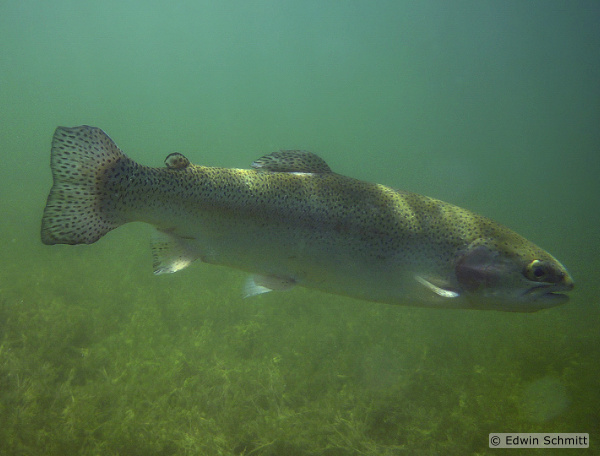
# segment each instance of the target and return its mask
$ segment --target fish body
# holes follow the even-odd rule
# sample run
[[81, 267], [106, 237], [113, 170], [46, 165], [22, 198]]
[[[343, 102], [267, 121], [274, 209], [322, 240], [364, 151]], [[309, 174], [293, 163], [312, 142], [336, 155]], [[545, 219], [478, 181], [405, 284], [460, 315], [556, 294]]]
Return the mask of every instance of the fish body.
[[165, 168], [144, 167], [126, 156], [101, 129], [83, 126], [71, 128], [59, 127], [54, 134], [51, 156], [53, 184], [43, 213], [41, 237], [44, 244], [90, 244], [111, 230], [128, 222], [146, 222], [158, 228], [152, 243], [155, 274], [176, 272], [196, 260], [241, 269], [252, 274], [245, 287], [246, 295], [291, 288], [297, 285], [366, 300], [401, 305], [531, 312], [563, 303], [569, 298], [559, 292], [572, 290], [574, 283], [565, 268], [551, 255], [513, 231], [489, 219], [453, 205], [432, 198], [350, 178], [331, 171], [323, 159], [306, 151], [281, 151], [264, 156], [252, 164], [252, 169], [217, 168], [193, 165], [181, 154], [168, 155]]

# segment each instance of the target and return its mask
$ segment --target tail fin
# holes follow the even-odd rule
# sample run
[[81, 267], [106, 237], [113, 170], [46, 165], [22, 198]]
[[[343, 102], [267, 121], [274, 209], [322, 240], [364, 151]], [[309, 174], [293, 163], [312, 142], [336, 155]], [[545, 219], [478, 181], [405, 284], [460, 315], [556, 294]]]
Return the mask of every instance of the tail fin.
[[71, 128], [59, 127], [55, 130], [51, 152], [51, 166], [53, 182], [43, 214], [41, 230], [41, 239], [44, 244], [91, 244], [111, 230], [118, 227], [122, 222], [103, 208], [102, 199], [107, 195], [103, 193], [104, 177], [108, 170], [115, 167], [120, 160], [127, 159], [117, 146], [101, 129], [87, 126], [80, 126]]

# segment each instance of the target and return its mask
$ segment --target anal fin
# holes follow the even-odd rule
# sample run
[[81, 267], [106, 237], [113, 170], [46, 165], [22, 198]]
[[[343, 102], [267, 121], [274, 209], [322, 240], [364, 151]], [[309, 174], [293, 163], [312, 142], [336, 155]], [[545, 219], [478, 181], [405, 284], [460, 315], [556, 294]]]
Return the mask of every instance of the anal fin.
[[201, 256], [193, 247], [188, 240], [184, 239], [172, 234], [157, 230], [154, 235], [151, 242], [154, 274], [174, 273], [186, 267]]

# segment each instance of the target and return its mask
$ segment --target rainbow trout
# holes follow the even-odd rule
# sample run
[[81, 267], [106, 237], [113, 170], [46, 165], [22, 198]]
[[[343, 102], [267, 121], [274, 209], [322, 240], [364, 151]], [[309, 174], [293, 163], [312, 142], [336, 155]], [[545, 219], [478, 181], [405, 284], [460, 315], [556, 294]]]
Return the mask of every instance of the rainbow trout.
[[158, 228], [152, 245], [155, 274], [176, 272], [196, 260], [251, 272], [245, 287], [246, 296], [300, 286], [376, 302], [416, 306], [532, 312], [562, 304], [569, 299], [563, 292], [573, 289], [573, 278], [553, 256], [504, 226], [469, 211], [438, 200], [337, 174], [320, 157], [307, 151], [279, 151], [260, 158], [251, 165], [252, 169], [231, 169], [193, 165], [181, 153], [168, 155], [162, 168], [145, 167], [128, 158], [102, 130], [87, 126], [57, 128], [53, 137], [51, 155], [53, 182], [42, 219], [41, 236], [43, 244], [90, 244], [127, 222], [146, 222]]

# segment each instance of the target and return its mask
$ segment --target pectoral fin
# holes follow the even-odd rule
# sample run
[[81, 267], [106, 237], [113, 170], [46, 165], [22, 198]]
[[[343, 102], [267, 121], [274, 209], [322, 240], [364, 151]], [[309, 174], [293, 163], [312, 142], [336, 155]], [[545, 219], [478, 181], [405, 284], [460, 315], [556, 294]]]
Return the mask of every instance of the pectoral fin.
[[288, 290], [294, 287], [296, 283], [294, 279], [275, 276], [262, 275], [258, 274], [249, 276], [244, 286], [244, 296], [245, 298], [269, 292], [274, 290], [279, 291], [283, 291]]
[[416, 275], [415, 278], [420, 284], [424, 286], [431, 291], [441, 297], [446, 298], [455, 298], [461, 296], [458, 292], [449, 288], [444, 288], [436, 285], [420, 276]]

